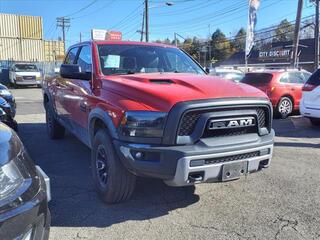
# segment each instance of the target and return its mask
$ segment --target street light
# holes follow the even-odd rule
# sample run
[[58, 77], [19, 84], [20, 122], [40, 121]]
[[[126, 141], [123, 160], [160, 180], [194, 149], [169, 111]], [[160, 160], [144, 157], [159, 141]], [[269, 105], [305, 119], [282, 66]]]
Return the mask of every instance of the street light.
[[[145, 26], [146, 42], [150, 41], [149, 40], [149, 9], [154, 8], [160, 7], [163, 6], [172, 6], [175, 4], [172, 2], [166, 2], [163, 4], [159, 4], [151, 6], [149, 6], [149, 1], [147, 0], [145, 0], [145, 11], [144, 9], [145, 21], [146, 21]], [[142, 26], [144, 25], [143, 23]], [[143, 27], [142, 28], [143, 30]]]

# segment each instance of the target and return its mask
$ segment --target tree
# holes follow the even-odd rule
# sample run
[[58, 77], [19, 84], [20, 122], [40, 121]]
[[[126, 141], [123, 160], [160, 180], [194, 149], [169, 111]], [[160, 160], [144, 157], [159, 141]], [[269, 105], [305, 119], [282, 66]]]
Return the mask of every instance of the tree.
[[195, 36], [193, 39], [189, 38], [185, 39], [185, 40], [182, 45], [181, 48], [185, 50], [188, 54], [192, 56], [193, 58], [198, 59], [198, 54], [200, 45], [198, 40]]
[[163, 43], [169, 45], [171, 44], [171, 42], [169, 38], [166, 38]]
[[286, 19], [284, 20], [282, 20], [278, 26], [275, 31], [275, 37], [273, 38], [273, 42], [280, 41], [291, 41], [293, 40], [294, 32], [294, 28], [295, 28], [293, 24], [291, 23]]
[[235, 38], [232, 43], [233, 47], [236, 51], [244, 51], [245, 47], [246, 37], [246, 30], [243, 28], [241, 28], [236, 35]]
[[229, 40], [228, 40], [223, 32], [219, 29], [217, 29], [212, 35], [211, 41], [212, 49], [212, 54], [213, 58], [219, 61], [222, 61], [228, 58], [234, 51]]

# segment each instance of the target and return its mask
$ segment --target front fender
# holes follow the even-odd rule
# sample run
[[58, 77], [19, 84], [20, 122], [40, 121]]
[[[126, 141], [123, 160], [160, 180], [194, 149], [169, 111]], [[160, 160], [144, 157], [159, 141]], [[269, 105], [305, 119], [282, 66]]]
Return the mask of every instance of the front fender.
[[88, 127], [90, 138], [90, 146], [92, 146], [92, 140], [94, 136], [94, 128], [96, 121], [97, 120], [98, 120], [102, 121], [107, 128], [108, 132], [112, 138], [113, 139], [118, 139], [118, 133], [116, 127], [115, 127], [111, 118], [107, 113], [107, 112], [100, 108], [96, 108], [90, 111], [88, 122]]

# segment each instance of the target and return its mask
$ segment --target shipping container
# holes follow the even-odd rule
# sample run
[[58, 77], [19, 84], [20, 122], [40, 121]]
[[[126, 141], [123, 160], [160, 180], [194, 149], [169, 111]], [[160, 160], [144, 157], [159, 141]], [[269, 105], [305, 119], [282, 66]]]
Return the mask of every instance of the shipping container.
[[19, 20], [18, 15], [8, 14], [0, 14], [0, 37], [6, 37], [15, 38], [19, 38], [20, 35], [19, 30]]
[[22, 39], [35, 39], [39, 40], [43, 39], [43, 30], [42, 17], [34, 16], [19, 16], [19, 23], [20, 35]]
[[44, 41], [44, 60], [49, 62], [59, 60], [64, 57], [64, 42], [62, 41]]
[[20, 40], [16, 38], [0, 38], [0, 60], [7, 60], [20, 61], [21, 59], [21, 55]]
[[43, 42], [42, 40], [28, 39], [23, 39], [21, 40], [21, 44], [22, 52], [21, 61], [28, 61], [32, 62], [37, 61], [43, 61], [44, 59], [43, 46]]

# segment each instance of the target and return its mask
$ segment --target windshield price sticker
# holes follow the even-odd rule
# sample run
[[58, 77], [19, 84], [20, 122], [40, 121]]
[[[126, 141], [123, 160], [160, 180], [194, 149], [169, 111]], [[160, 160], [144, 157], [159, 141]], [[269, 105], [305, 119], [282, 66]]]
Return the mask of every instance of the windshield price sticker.
[[109, 55], [107, 56], [106, 57], [104, 63], [104, 68], [120, 68], [120, 56], [118, 55]]

